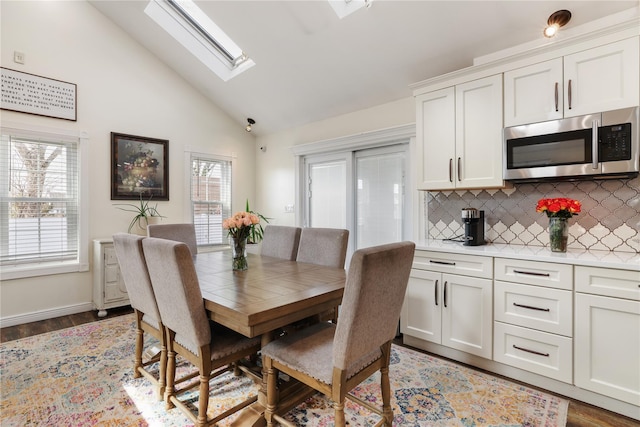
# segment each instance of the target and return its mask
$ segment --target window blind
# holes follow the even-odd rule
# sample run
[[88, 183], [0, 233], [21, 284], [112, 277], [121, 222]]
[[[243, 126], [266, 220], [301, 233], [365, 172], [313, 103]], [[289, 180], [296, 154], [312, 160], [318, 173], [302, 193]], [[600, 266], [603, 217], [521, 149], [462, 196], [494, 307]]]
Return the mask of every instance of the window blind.
[[227, 244], [226, 232], [222, 227], [222, 220], [231, 216], [231, 161], [205, 157], [201, 155], [191, 154], [191, 200], [194, 226], [195, 226], [197, 242], [199, 246], [206, 246]]
[[59, 263], [79, 259], [79, 141], [52, 137], [20, 136], [3, 131], [1, 139], [0, 156], [1, 175], [0, 180], [0, 267], [30, 264]]

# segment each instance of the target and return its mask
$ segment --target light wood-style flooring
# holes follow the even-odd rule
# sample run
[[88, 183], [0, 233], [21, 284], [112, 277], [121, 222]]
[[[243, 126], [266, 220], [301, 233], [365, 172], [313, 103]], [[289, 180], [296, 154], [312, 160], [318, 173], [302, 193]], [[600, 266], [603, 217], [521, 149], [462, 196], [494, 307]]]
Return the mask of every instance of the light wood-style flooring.
[[[640, 422], [582, 402], [574, 400], [570, 399], [567, 427], [640, 427]], [[52, 319], [8, 327], [0, 329], [0, 342], [5, 342], [52, 331], [75, 326], [99, 320], [96, 310], [72, 315], [64, 316]], [[132, 313], [131, 307], [126, 306], [120, 308], [110, 309], [106, 318]], [[401, 345], [401, 340], [396, 343]]]

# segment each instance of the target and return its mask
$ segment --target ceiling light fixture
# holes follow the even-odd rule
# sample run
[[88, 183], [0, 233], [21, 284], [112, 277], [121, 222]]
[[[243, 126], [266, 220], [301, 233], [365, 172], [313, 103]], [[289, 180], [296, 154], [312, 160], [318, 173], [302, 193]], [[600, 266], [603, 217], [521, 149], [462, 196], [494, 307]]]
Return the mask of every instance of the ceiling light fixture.
[[251, 132], [252, 128], [252, 124], [253, 125], [256, 123], [255, 120], [251, 118], [247, 118], [247, 121], [248, 123], [245, 128], [247, 132]]
[[554, 37], [557, 33], [560, 28], [565, 25], [570, 21], [572, 15], [570, 11], [566, 10], [559, 10], [550, 15], [547, 22], [547, 26], [544, 30], [543, 33], [545, 37], [550, 38]]

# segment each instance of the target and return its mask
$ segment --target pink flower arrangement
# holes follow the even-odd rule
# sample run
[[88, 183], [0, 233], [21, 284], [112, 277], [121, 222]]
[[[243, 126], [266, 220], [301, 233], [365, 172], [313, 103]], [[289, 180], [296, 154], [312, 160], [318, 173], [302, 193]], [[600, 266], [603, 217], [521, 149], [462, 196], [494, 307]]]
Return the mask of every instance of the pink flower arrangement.
[[236, 239], [241, 239], [249, 237], [254, 227], [259, 224], [260, 219], [258, 215], [250, 212], [243, 211], [237, 212], [231, 217], [223, 220], [222, 227], [228, 230], [228, 235]]
[[540, 199], [536, 207], [536, 212], [545, 212], [549, 218], [570, 218], [574, 215], [577, 215], [581, 210], [581, 202], [567, 198], [551, 198], [549, 199]]

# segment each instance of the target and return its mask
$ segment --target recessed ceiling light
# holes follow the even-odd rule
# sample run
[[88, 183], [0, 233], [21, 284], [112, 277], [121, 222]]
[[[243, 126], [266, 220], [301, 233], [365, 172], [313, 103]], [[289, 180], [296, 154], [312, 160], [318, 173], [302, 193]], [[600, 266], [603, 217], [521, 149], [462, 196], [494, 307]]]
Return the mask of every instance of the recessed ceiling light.
[[548, 38], [554, 37], [562, 26], [566, 25], [570, 21], [571, 17], [571, 12], [567, 10], [560, 10], [555, 12], [548, 18], [547, 25], [543, 32], [544, 36]]

